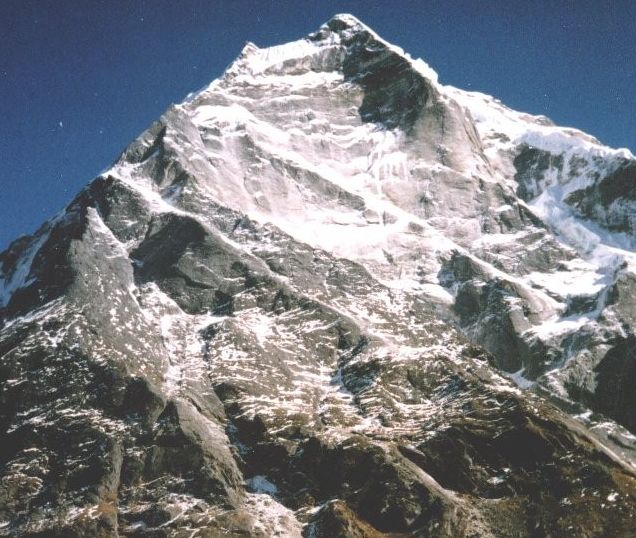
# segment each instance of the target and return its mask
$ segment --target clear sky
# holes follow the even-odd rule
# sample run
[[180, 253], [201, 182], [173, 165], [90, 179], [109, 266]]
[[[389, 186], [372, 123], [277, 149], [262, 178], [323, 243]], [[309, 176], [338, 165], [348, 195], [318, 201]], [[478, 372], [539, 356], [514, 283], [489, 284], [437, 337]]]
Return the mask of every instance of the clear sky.
[[636, 1], [628, 0], [491, 0], [383, 0], [345, 1], [311, 0], [0, 0], [0, 250], [20, 234], [31, 233], [44, 221], [60, 210], [86, 183], [108, 166], [124, 147], [168, 107], [219, 76], [248, 40], [265, 47], [303, 37], [338, 12], [351, 12], [390, 41], [428, 62], [439, 74], [440, 82], [489, 93], [516, 109], [549, 116], [558, 123], [576, 127], [593, 134], [609, 145], [636, 149]]

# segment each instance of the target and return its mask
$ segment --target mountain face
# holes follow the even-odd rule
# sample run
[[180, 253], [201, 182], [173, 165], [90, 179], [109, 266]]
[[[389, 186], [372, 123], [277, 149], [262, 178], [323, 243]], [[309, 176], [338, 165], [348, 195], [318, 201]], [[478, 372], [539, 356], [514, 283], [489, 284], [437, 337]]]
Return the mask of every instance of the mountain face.
[[249, 43], [220, 79], [167, 112], [124, 151], [114, 166], [91, 182], [60, 214], [0, 254], [0, 536], [48, 537], [514, 537], [630, 537], [636, 535], [636, 216], [636, 159], [629, 151], [609, 149], [581, 131], [555, 126], [549, 119], [512, 111], [493, 98], [439, 84], [434, 70], [385, 41], [350, 15], [337, 15], [313, 34], [289, 44], [263, 49]]

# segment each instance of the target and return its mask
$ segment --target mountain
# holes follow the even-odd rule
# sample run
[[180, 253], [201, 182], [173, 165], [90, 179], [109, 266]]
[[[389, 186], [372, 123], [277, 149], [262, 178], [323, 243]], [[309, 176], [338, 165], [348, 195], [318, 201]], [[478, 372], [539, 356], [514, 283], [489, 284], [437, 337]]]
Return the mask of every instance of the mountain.
[[636, 534], [636, 335], [636, 205], [636, 159], [629, 151], [611, 149], [578, 130], [555, 126], [548, 118], [515, 112], [491, 97], [442, 85], [431, 68], [388, 43], [351, 15], [338, 15], [303, 40], [262, 50], [250, 42], [221, 77], [170, 109], [125, 150], [111, 168], [90, 182], [61, 213], [0, 255], [0, 535], [40, 537], [520, 537], [630, 537]]

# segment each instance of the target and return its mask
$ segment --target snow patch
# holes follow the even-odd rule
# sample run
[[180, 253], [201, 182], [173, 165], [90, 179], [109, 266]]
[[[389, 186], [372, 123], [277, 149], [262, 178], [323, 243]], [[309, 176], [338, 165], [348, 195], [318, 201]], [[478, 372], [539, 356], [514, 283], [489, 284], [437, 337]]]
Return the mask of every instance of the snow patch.
[[246, 480], [246, 485], [252, 492], [257, 493], [272, 495], [276, 495], [278, 492], [278, 488], [263, 475], [257, 475]]

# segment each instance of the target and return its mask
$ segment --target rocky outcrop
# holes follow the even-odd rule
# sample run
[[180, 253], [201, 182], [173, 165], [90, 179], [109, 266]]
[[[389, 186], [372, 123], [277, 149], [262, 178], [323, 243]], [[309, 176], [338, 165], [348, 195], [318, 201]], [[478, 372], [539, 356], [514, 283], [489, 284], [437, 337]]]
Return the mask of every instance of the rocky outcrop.
[[604, 177], [600, 177], [596, 183], [582, 190], [571, 193], [566, 200], [582, 216], [598, 222], [607, 229], [617, 232], [628, 234], [634, 237], [636, 226], [633, 216], [634, 215], [636, 194], [634, 187], [636, 180], [636, 163], [632, 160], [624, 160], [610, 173]]

